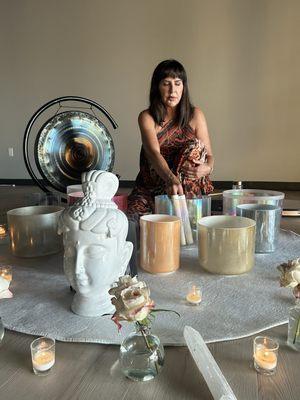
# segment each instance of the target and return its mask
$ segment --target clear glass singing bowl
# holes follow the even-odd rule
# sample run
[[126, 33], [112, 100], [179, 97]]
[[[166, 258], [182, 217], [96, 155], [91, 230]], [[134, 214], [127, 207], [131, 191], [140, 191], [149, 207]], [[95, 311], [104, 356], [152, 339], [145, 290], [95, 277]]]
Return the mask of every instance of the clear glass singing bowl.
[[236, 209], [237, 205], [244, 204], [267, 204], [277, 206], [282, 208], [285, 194], [281, 192], [268, 190], [252, 189], [235, 189], [231, 190], [227, 190], [223, 192], [223, 215], [236, 215]]

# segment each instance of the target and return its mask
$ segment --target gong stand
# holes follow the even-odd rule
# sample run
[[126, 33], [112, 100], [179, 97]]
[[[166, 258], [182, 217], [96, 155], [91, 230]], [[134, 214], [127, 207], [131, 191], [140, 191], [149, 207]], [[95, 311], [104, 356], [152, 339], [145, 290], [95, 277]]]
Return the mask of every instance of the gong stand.
[[[44, 192], [49, 193], [48, 185], [60, 192], [65, 192], [68, 185], [80, 183], [82, 172], [94, 169], [112, 171], [114, 163], [115, 150], [112, 138], [108, 130], [95, 114], [94, 108], [103, 113], [115, 129], [119, 126], [104, 107], [92, 100], [76, 96], [65, 96], [49, 101], [36, 111], [28, 122], [24, 135], [23, 146], [23, 154], [26, 167], [31, 177]], [[58, 105], [58, 108], [53, 116], [44, 123], [37, 134], [34, 145], [34, 158], [36, 166], [43, 179], [43, 182], [37, 177], [32, 167], [29, 156], [29, 139], [34, 123], [43, 113], [54, 105]], [[67, 106], [66, 102], [74, 102], [83, 103], [85, 106]]]

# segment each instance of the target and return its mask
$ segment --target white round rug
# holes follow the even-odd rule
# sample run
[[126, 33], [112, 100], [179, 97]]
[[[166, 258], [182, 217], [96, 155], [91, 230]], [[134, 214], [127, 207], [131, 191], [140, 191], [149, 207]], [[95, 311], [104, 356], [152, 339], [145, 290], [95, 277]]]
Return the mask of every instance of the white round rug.
[[[180, 318], [172, 313], [157, 313], [152, 332], [158, 335], [164, 345], [173, 345], [184, 346], [183, 329], [185, 325], [189, 325], [199, 331], [206, 342], [224, 341], [245, 337], [288, 321], [288, 309], [295, 303], [290, 288], [279, 288], [279, 273], [275, 266], [300, 256], [300, 236], [292, 232], [281, 230], [278, 247], [274, 254], [255, 254], [255, 268], [249, 273], [237, 276], [222, 276], [210, 274], [202, 270], [198, 264], [196, 247], [182, 250], [181, 267], [177, 272], [167, 275], [153, 275], [140, 271], [138, 279], [147, 281], [151, 290], [151, 298], [156, 302], [156, 308], [173, 309], [180, 313]], [[49, 336], [62, 341], [89, 342], [111, 344], [119, 344], [128, 333], [134, 329], [133, 325], [124, 322], [122, 330], [118, 334], [116, 325], [112, 322], [109, 316], [95, 318], [81, 317], [72, 313], [70, 309], [73, 294], [63, 273], [62, 262], [62, 254], [32, 259], [24, 259], [13, 257], [10, 253], [7, 245], [0, 245], [0, 263], [13, 265], [13, 279], [10, 288], [14, 295], [12, 299], [0, 299], [0, 315], [7, 329], [34, 335]], [[185, 299], [190, 281], [200, 285], [203, 293], [203, 299], [200, 305], [194, 306], [187, 303]]]

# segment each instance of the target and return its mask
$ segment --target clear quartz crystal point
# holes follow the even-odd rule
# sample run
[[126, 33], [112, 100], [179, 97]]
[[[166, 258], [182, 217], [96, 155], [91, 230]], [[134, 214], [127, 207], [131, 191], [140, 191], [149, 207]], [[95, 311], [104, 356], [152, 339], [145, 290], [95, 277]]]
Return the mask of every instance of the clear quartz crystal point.
[[4, 326], [2, 322], [1, 317], [0, 318], [0, 343], [2, 342], [4, 335], [4, 330], [5, 332], [4, 327]]

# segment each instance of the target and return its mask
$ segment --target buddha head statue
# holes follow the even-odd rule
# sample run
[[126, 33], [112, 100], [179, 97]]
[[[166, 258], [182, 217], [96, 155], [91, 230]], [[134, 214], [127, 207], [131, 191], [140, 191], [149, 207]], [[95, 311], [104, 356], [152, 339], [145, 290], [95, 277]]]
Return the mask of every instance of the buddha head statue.
[[118, 179], [114, 174], [104, 171], [90, 171], [82, 174], [82, 184], [84, 197], [62, 213], [59, 223], [59, 233], [63, 233], [64, 251], [64, 271], [70, 284], [76, 290], [71, 307], [74, 313], [85, 316], [99, 316], [112, 311], [111, 298], [108, 291], [115, 281], [125, 273], [133, 248], [132, 243], [126, 241], [128, 229], [128, 220], [124, 213], [118, 209], [112, 199], [118, 188]]

